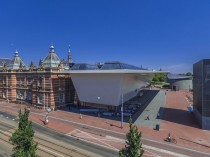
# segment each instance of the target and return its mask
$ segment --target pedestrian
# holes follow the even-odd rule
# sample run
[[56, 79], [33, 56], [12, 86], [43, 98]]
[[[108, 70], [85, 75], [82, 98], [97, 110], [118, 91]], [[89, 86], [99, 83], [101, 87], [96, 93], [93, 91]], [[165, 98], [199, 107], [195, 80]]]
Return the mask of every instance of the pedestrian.
[[48, 120], [49, 116], [48, 118], [48, 112], [45, 117], [45, 124], [46, 126], [49, 122], [49, 118]]
[[168, 140], [171, 141], [171, 138], [170, 131], [168, 135]]
[[158, 112], [157, 117], [160, 118], [160, 113], [159, 114]]

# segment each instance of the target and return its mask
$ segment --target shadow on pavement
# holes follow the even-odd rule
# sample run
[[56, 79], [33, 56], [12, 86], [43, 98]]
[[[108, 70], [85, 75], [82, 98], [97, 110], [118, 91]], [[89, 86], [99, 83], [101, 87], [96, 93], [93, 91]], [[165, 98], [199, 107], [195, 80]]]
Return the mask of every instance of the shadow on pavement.
[[[126, 102], [124, 102], [124, 108], [125, 112], [127, 107], [128, 109], [129, 105], [131, 105], [135, 104], [136, 105], [140, 103], [141, 105], [140, 107], [135, 110], [136, 111], [132, 113], [132, 119], [133, 123], [135, 122], [137, 118], [138, 118], [148, 105], [158, 93], [160, 91], [158, 90], [142, 90], [144, 91], [144, 95], [140, 97], [141, 96], [137, 96], [131, 99]], [[58, 110], [75, 113], [96, 117], [118, 121], [121, 121], [121, 117], [120, 115], [114, 114], [111, 116], [106, 116], [102, 114], [103, 112], [104, 111], [96, 112], [80, 112], [80, 108], [72, 105], [71, 107], [69, 106], [65, 106], [61, 108], [57, 108], [56, 110]], [[130, 116], [124, 116], [123, 122], [128, 122]], [[112, 112], [114, 113], [114, 111], [109, 111]], [[120, 104], [119, 109], [121, 106]], [[134, 103], [135, 101], [136, 103], [136, 104]], [[117, 112], [120, 113], [120, 111]], [[89, 108], [88, 106], [87, 108]], [[111, 123], [110, 125], [112, 125]]]
[[159, 112], [163, 112], [164, 113], [163, 116], [162, 116], [158, 118], [166, 121], [169, 121], [175, 123], [184, 125], [196, 128], [200, 128], [198, 123], [193, 114], [193, 113], [186, 110], [177, 109], [171, 108], [165, 108], [161, 107], [159, 111]]

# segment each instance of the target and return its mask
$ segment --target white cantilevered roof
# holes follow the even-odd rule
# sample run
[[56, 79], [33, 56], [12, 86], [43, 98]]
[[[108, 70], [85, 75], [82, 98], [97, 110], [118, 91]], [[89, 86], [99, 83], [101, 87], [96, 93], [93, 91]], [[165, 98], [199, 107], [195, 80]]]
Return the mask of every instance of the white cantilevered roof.
[[88, 74], [95, 73], [110, 74], [114, 73], [123, 74], [127, 74], [125, 73], [130, 74], [148, 74], [153, 73], [151, 74], [160, 73], [168, 73], [168, 71], [155, 71], [143, 70], [139, 70], [123, 69], [115, 69], [111, 70], [74, 70], [64, 71], [71, 74]]
[[123, 94], [123, 102], [127, 101], [137, 95], [140, 90], [141, 90], [149, 84], [152, 79], [154, 74], [157, 73], [166, 73], [168, 72], [160, 71], [139, 70], [125, 69], [115, 69], [111, 70], [73, 70], [65, 71], [65, 72], [70, 74], [73, 83], [80, 101], [86, 103], [102, 104], [104, 105], [119, 106], [121, 103], [121, 97]]

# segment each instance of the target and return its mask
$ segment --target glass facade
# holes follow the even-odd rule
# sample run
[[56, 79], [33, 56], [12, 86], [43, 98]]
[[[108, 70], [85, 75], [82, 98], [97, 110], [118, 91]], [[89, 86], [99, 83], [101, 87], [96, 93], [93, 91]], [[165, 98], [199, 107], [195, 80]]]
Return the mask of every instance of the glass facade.
[[95, 65], [92, 65], [84, 63], [80, 63], [82, 64], [74, 64], [72, 68], [72, 70], [96, 70], [99, 68]]
[[72, 68], [70, 69], [73, 70], [105, 70], [120, 69], [124, 69], [139, 70], [147, 70], [143, 68], [142, 68], [127, 64], [119, 62], [106, 62], [103, 64], [94, 65], [86, 64], [87, 63], [74, 64]]
[[201, 120], [202, 128], [206, 129], [210, 129], [210, 59], [205, 59], [198, 62], [193, 65], [193, 108], [198, 111], [201, 117]]
[[203, 112], [202, 110], [203, 114], [207, 117], [210, 117], [210, 60], [204, 60], [203, 79]]
[[144, 70], [144, 69], [131, 65], [119, 62], [108, 62], [104, 63], [104, 65], [100, 68], [103, 70], [118, 69], [125, 69], [140, 70]]
[[193, 104], [193, 108], [197, 110], [198, 110], [199, 113], [202, 114], [202, 94], [203, 96], [202, 92], [203, 92], [202, 88], [203, 84], [203, 80], [202, 73], [203, 73], [202, 69], [203, 65], [202, 67], [202, 63], [201, 61], [199, 62], [195, 64], [194, 63], [193, 72], [193, 102], [194, 100]]

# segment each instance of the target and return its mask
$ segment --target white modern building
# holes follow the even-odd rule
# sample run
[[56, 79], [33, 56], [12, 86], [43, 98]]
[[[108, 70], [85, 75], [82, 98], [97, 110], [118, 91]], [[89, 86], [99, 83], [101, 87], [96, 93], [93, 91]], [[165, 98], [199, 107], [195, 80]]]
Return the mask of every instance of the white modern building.
[[[118, 62], [110, 62], [106, 63], [99, 69], [89, 65], [84, 66], [84, 64], [78, 65], [74, 65], [73, 70], [67, 71], [69, 72], [80, 102], [82, 106], [88, 106], [97, 107], [100, 103], [100, 107], [108, 108], [112, 108], [118, 106], [123, 103], [134, 97], [145, 87], [149, 85], [155, 73], [165, 73], [162, 71], [155, 71], [145, 70], [132, 66]], [[84, 68], [79, 68], [82, 67]]]

